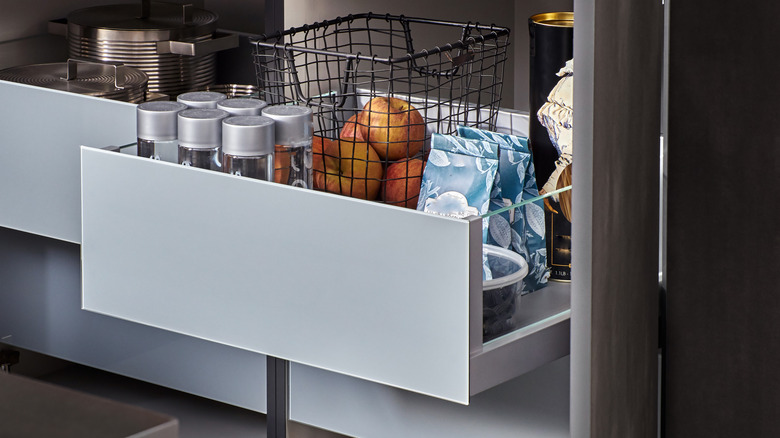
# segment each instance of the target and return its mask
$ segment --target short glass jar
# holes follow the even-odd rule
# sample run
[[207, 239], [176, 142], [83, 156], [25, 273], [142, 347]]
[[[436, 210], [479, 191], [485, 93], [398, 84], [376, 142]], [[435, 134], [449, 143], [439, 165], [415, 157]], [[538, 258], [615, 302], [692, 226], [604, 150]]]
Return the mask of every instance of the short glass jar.
[[222, 120], [230, 115], [226, 111], [216, 109], [189, 108], [178, 113], [179, 135], [178, 162], [183, 165], [212, 170], [220, 170], [221, 166]]
[[275, 123], [275, 182], [305, 188], [313, 188], [312, 158], [312, 134], [313, 114], [311, 109], [305, 106], [289, 105], [266, 106], [262, 111], [262, 115], [273, 119]]
[[222, 134], [223, 158], [223, 171], [230, 174], [269, 181], [273, 181], [274, 169], [274, 120], [261, 116], [232, 116], [223, 120]]
[[188, 107], [183, 103], [164, 101], [143, 102], [137, 106], [137, 156], [172, 162], [176, 160], [178, 141], [178, 113]]

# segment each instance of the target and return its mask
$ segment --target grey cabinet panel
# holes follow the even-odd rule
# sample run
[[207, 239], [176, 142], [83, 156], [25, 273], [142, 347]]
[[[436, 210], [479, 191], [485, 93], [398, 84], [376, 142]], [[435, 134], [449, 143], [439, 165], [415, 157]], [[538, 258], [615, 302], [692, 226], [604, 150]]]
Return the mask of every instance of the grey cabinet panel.
[[547, 364], [535, 370], [473, 397], [469, 407], [298, 364], [292, 364], [290, 380], [290, 415], [292, 420], [315, 425], [322, 428], [357, 437], [394, 438], [398, 437], [421, 438], [441, 437], [456, 438], [488, 437], [493, 438], [569, 438], [568, 409], [569, 379], [569, 358], [565, 357]]
[[627, 2], [620, 0], [595, 0], [575, 3], [575, 128], [573, 264], [572, 311], [572, 437], [655, 437], [657, 425], [658, 196], [662, 39], [662, 2]]

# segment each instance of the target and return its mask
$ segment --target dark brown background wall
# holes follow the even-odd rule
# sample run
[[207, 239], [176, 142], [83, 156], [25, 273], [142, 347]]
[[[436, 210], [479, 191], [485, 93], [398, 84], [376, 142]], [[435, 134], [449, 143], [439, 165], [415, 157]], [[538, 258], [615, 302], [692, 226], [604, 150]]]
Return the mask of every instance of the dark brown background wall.
[[669, 82], [668, 223], [668, 311], [666, 421], [666, 437], [780, 437], [780, 230], [777, 215], [780, 202], [780, 86], [777, 82], [780, 48], [779, 3], [753, 0], [739, 2], [674, 0], [671, 5]]

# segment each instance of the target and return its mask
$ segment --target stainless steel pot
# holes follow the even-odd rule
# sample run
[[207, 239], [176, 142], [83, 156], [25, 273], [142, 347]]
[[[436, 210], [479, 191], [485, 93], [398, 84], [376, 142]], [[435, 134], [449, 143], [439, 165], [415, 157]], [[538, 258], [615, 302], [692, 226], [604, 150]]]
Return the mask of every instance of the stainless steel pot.
[[30, 65], [14, 67], [0, 71], [0, 80], [8, 81], [63, 91], [136, 103], [142, 102], [145, 98], [148, 77], [145, 73], [137, 69], [127, 66], [68, 60], [68, 62]]
[[187, 91], [205, 88], [215, 82], [216, 68], [215, 52], [238, 46], [238, 36], [234, 34], [216, 34], [218, 16], [212, 12], [187, 5], [153, 2], [145, 0], [137, 4], [104, 5], [77, 10], [70, 13], [67, 18], [67, 32], [70, 58], [118, 62], [144, 71], [149, 77], [148, 91], [174, 96]]

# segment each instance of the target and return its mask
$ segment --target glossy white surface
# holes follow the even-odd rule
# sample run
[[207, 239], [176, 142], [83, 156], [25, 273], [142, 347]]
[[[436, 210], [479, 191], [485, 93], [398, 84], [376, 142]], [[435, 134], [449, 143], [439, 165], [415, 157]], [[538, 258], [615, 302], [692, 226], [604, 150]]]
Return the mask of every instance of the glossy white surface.
[[76, 243], [80, 243], [80, 238], [79, 145], [98, 147], [124, 144], [135, 140], [135, 105], [126, 103], [0, 81], [0, 184], [0, 226]]
[[82, 148], [83, 229], [82, 244], [83, 276], [83, 305], [85, 309], [430, 395], [468, 404], [469, 317], [468, 300], [469, 223], [410, 210], [94, 149]]

